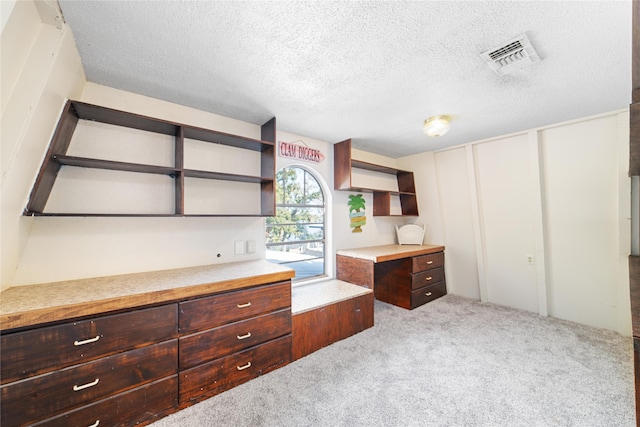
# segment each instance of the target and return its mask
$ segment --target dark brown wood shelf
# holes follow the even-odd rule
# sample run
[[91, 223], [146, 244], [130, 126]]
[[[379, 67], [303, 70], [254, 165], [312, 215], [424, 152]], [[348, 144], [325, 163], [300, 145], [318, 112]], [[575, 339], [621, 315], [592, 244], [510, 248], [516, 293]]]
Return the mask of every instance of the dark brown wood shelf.
[[[221, 132], [150, 117], [81, 102], [69, 100], [65, 106], [52, 139], [46, 156], [32, 190], [24, 215], [33, 216], [146, 216], [154, 217], [191, 216], [236, 216], [240, 217], [271, 216], [275, 214], [275, 144], [276, 126], [275, 117], [261, 126], [261, 140]], [[62, 166], [90, 168], [170, 176], [174, 181], [175, 211], [169, 214], [85, 213], [64, 213], [46, 212], [45, 208], [56, 179]], [[66, 155], [79, 120], [92, 121], [160, 134], [174, 136], [174, 166], [163, 166]], [[185, 178], [195, 178], [256, 184], [260, 184], [260, 212], [253, 214], [206, 213], [194, 214], [185, 214]], [[184, 167], [185, 139], [189, 139], [259, 152], [260, 156], [260, 170], [258, 176], [244, 175], [204, 170], [187, 169]]]
[[[374, 199], [373, 216], [418, 216], [418, 209], [413, 172], [389, 167], [353, 159], [351, 155], [351, 140], [349, 139], [334, 145], [334, 186], [335, 190], [373, 193]], [[397, 178], [398, 191], [392, 191], [354, 186], [352, 184], [352, 172], [353, 168], [393, 175]], [[396, 196], [400, 198], [402, 214], [398, 215], [391, 214], [391, 196]]]
[[177, 174], [180, 170], [175, 168], [152, 165], [131, 163], [98, 159], [61, 155], [52, 155], [52, 159], [61, 165], [112, 170], [144, 173], [166, 175], [172, 176]]

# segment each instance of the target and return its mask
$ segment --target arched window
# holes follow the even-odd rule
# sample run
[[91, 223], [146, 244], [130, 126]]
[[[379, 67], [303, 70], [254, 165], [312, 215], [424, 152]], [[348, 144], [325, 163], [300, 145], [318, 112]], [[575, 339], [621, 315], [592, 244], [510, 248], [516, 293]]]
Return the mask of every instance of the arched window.
[[320, 184], [310, 172], [300, 167], [285, 167], [276, 173], [276, 216], [268, 217], [266, 223], [266, 257], [268, 261], [286, 265], [294, 269], [296, 274], [293, 280], [297, 281], [325, 275], [325, 198]]

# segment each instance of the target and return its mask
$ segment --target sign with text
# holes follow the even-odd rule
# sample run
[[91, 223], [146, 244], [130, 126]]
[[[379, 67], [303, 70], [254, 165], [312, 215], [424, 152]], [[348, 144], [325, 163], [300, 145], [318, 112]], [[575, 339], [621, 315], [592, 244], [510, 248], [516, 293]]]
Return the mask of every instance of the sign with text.
[[279, 156], [282, 157], [305, 161], [316, 163], [321, 163], [325, 158], [324, 154], [320, 150], [308, 147], [307, 144], [300, 140], [300, 141], [287, 142], [281, 141], [278, 142], [278, 148]]

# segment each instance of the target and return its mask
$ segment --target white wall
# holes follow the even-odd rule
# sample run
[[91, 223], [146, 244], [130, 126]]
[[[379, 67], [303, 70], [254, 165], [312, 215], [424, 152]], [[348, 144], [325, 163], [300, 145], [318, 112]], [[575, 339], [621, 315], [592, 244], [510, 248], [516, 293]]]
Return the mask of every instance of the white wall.
[[57, 120], [66, 98], [79, 96], [85, 81], [84, 74], [71, 32], [66, 25], [59, 29], [52, 25], [43, 24], [34, 3], [30, 1], [19, 1], [14, 4], [10, 17], [4, 25], [0, 39], [1, 69], [1, 103], [2, 111], [0, 115], [2, 180], [0, 221], [1, 247], [1, 289], [17, 283], [15, 276], [21, 254], [27, 243], [33, 222], [31, 218], [22, 217], [31, 188], [39, 169]]
[[[628, 111], [621, 111], [555, 125], [439, 151], [434, 154], [443, 236], [447, 257], [447, 283], [449, 292], [616, 331], [629, 336], [631, 331], [626, 258], [629, 253], [629, 179], [626, 175], [628, 167]], [[533, 265], [527, 262], [527, 255], [533, 255]]]
[[[264, 219], [260, 217], [194, 217], [190, 218], [136, 217], [35, 217], [30, 237], [24, 249], [16, 274], [15, 284], [24, 284], [117, 274], [264, 258]], [[80, 97], [82, 101], [150, 116], [259, 139], [260, 126], [88, 82]], [[234, 255], [234, 244], [236, 240], [256, 240], [257, 253]], [[52, 192], [49, 204], [64, 207], [72, 203], [62, 191], [59, 195]], [[245, 162], [243, 154], [226, 153], [229, 164]], [[157, 199], [139, 201], [142, 209], [153, 206]], [[120, 190], [134, 194], [136, 189], [124, 184]], [[242, 198], [235, 198], [232, 194], [225, 197], [227, 201], [237, 202]], [[143, 193], [151, 189], [148, 183], [141, 183]], [[100, 150], [100, 146], [89, 148], [95, 151], [84, 154], [90, 155]], [[260, 200], [258, 195], [252, 200]]]

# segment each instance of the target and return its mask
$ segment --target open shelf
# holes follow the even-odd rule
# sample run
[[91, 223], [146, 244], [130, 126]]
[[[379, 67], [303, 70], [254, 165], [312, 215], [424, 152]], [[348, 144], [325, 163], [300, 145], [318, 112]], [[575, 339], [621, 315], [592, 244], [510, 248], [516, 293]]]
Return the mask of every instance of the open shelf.
[[[413, 172], [389, 167], [353, 159], [352, 158], [351, 140], [349, 139], [334, 145], [334, 190], [373, 193], [374, 206], [373, 211], [373, 216], [418, 216], [418, 209]], [[394, 191], [354, 186], [352, 180], [352, 172], [353, 168], [386, 174], [393, 175], [397, 178], [398, 191]], [[400, 198], [402, 215], [391, 215], [391, 196], [396, 196]]]
[[[35, 182], [24, 215], [44, 216], [140, 216], [161, 217], [184, 216], [271, 216], [275, 214], [275, 117], [261, 127], [261, 140], [255, 139], [173, 122], [76, 101], [70, 100], [65, 105], [45, 158]], [[169, 189], [175, 196], [175, 208], [173, 213], [161, 214], [149, 212], [148, 214], [126, 213], [47, 212], [45, 208], [59, 173], [63, 166], [170, 176], [173, 182]], [[74, 133], [80, 120], [94, 121], [110, 125], [139, 130], [173, 137], [174, 165], [164, 166], [135, 162], [117, 161], [90, 157], [72, 156], [67, 153]], [[185, 210], [185, 178], [195, 178], [253, 184], [259, 185], [260, 197], [260, 210], [252, 214], [219, 212], [187, 214]], [[240, 174], [211, 170], [188, 169], [184, 167], [185, 159], [185, 139], [226, 146], [260, 153], [259, 170], [256, 175]]]

